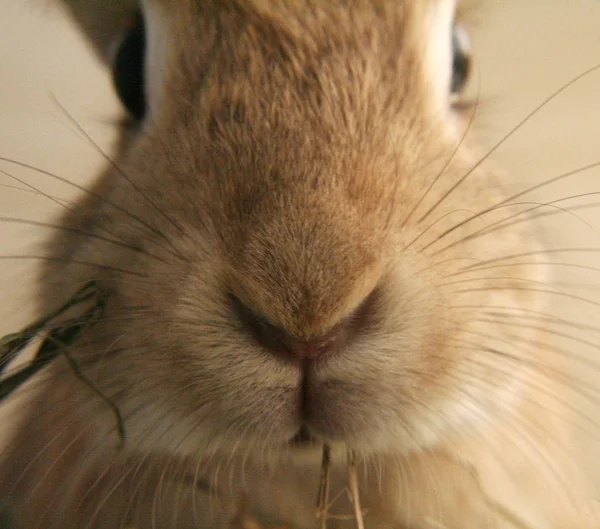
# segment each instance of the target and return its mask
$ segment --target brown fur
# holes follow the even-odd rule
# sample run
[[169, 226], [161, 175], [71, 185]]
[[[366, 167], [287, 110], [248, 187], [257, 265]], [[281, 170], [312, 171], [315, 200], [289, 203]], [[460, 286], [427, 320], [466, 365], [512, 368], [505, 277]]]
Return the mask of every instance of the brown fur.
[[[460, 140], [453, 119], [432, 111], [430, 88], [421, 55], [425, 42], [424, 20], [432, 2], [385, 0], [330, 1], [163, 1], [160, 6], [171, 32], [160, 106], [134, 137], [124, 137], [115, 167], [108, 168], [93, 188], [104, 199], [83, 196], [76, 212], [62, 219], [65, 226], [126, 243], [137, 251], [89, 235], [59, 234], [48, 247], [54, 262], [45, 267], [41, 282], [41, 312], [57, 305], [92, 277], [112, 291], [105, 318], [71, 349], [96, 387], [115, 401], [124, 417], [127, 435], [125, 450], [119, 450], [112, 411], [60, 362], [50, 368], [0, 472], [0, 493], [21, 507], [22, 529], [139, 527], [190, 528], [234, 525], [237, 506], [244, 499], [251, 513], [267, 523], [288, 523], [300, 529], [313, 529], [319, 449], [293, 449], [285, 444], [299, 428], [301, 412], [311, 431], [341, 454], [345, 446], [355, 449], [364, 462], [363, 489], [367, 526], [426, 529], [434, 519], [449, 529], [513, 528], [504, 509], [537, 529], [584, 528], [575, 511], [585, 492], [569, 452], [569, 424], [554, 366], [548, 361], [543, 338], [533, 330], [486, 322], [486, 307], [539, 310], [546, 306], [542, 295], [520, 287], [547, 278], [543, 264], [467, 273], [466, 265], [541, 248], [534, 226], [525, 223], [481, 237], [473, 235], [518, 211], [515, 207], [491, 209], [508, 197], [497, 175], [478, 168], [428, 215], [424, 215], [473, 165], [477, 159]], [[297, 366], [265, 353], [250, 337], [228, 301], [231, 294], [290, 335], [308, 338], [326, 333], [372, 294], [369, 322], [338, 355], [312, 367], [305, 383]], [[200, 477], [220, 490], [218, 500], [188, 484]], [[342, 465], [338, 462], [335, 481], [341, 484]], [[83, 2], [72, 7], [89, 16]]]

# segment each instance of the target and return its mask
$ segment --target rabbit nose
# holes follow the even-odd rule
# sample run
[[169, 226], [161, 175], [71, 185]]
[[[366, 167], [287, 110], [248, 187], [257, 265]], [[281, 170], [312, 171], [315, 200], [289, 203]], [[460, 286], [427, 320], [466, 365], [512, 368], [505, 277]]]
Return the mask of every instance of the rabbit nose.
[[361, 307], [357, 312], [338, 324], [322, 335], [305, 339], [290, 335], [286, 330], [276, 326], [256, 314], [237, 298], [232, 296], [232, 305], [239, 318], [258, 343], [268, 351], [283, 358], [297, 362], [315, 361], [343, 350], [350, 339], [359, 329], [365, 321], [364, 315], [365, 308]]
[[342, 348], [345, 342], [346, 333], [343, 325], [340, 325], [323, 335], [306, 340], [290, 336], [280, 329], [272, 328], [267, 331], [272, 334], [263, 341], [263, 345], [267, 345], [276, 344], [276, 347], [284, 354], [296, 360], [303, 362], [308, 360], [311, 361], [317, 360], [329, 353]]

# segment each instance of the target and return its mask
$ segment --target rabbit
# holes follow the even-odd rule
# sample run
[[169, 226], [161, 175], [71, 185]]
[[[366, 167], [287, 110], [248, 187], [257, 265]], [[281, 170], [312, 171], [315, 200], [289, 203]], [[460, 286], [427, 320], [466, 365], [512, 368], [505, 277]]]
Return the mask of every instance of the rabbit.
[[[353, 527], [353, 500], [345, 494], [348, 453], [355, 454], [365, 528], [406, 529], [576, 529], [598, 527], [583, 506], [593, 493], [573, 452], [575, 438], [567, 385], [568, 357], [548, 354], [554, 336], [544, 329], [519, 324], [523, 315], [546, 313], [551, 299], [540, 289], [526, 287], [552, 282], [552, 271], [544, 259], [544, 236], [534, 219], [504, 226], [519, 210], [503, 172], [481, 163], [482, 153], [466, 137], [471, 110], [455, 105], [471, 69], [468, 45], [457, 25], [457, 5], [451, 0], [158, 0], [62, 0], [101, 59], [115, 74], [115, 87], [132, 118], [122, 125], [117, 152], [93, 185], [61, 219], [39, 279], [39, 314], [50, 313], [92, 280], [105, 296], [103, 315], [42, 372], [8, 450], [0, 456], [0, 497], [13, 510], [18, 529], [142, 529], [243, 528], [250, 518], [265, 527], [320, 528], [315, 506], [325, 444], [332, 450], [330, 528]], [[502, 268], [493, 264], [519, 254], [528, 258]]]

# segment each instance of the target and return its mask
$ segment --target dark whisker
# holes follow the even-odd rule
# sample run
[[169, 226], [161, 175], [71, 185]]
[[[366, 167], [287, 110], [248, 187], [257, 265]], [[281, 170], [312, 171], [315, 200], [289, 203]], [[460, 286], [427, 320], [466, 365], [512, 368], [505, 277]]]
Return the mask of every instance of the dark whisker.
[[[134, 190], [142, 196], [153, 208], [179, 231], [184, 234], [184, 231], [180, 224], [176, 222], [160, 208], [158, 207], [156, 203], [149, 198], [146, 193], [135, 184], [115, 161], [109, 156], [106, 153], [75, 119], [58, 100], [53, 94], [50, 94], [51, 98], [69, 120], [88, 141], [103, 158], [132, 186]], [[168, 242], [168, 239], [164, 239]]]
[[[33, 194], [45, 197], [51, 199], [63, 207], [67, 206], [68, 201], [59, 197], [46, 194], [37, 189], [32, 188], [28, 189], [15, 185], [0, 183], [0, 187], [4, 188], [11, 189], [25, 193]], [[4, 174], [14, 179], [18, 179], [10, 174], [4, 171], [0, 170]], [[26, 186], [27, 184], [23, 182]]]
[[[426, 227], [409, 243], [403, 248], [403, 251], [407, 251], [409, 249], [431, 229], [447, 217], [455, 214], [460, 212], [464, 212], [469, 213], [473, 215], [469, 220], [473, 218], [478, 218], [479, 216], [470, 210], [462, 209], [458, 209], [447, 213], [443, 215], [435, 221]], [[430, 243], [419, 251], [423, 251], [433, 243]], [[436, 239], [437, 241], [441, 236]]]
[[89, 233], [75, 228], [71, 228], [61, 225], [44, 222], [18, 218], [0, 216], [0, 222], [11, 222], [11, 223], [28, 225], [64, 231], [64, 232], [73, 233], [112, 244], [124, 248], [128, 249], [136, 253], [143, 253], [161, 262], [166, 263], [165, 260], [151, 253], [146, 251], [139, 247], [135, 246], [113, 239]]
[[[76, 213], [76, 209], [73, 204], [69, 204], [67, 201], [61, 200], [46, 193], [37, 188], [25, 181], [1, 169], [0, 172], [30, 188], [29, 191], [34, 192], [49, 199], [57, 204], [66, 210], [72, 213]], [[102, 231], [115, 238], [120, 240], [124, 242], [124, 239], [118, 236], [106, 228], [102, 228]]]
[[61, 207], [71, 212], [75, 211], [73, 207], [67, 204], [63, 201], [46, 193], [23, 180], [1, 169], [0, 168], [0, 173], [1, 173], [18, 182], [28, 187], [29, 189], [25, 191], [33, 192], [47, 198]]
[[[600, 167], [600, 162], [595, 162], [561, 174], [542, 183], [529, 188], [514, 195], [478, 213], [443, 232], [437, 239], [428, 245], [429, 246], [435, 242], [445, 237], [457, 229], [465, 225], [475, 219], [479, 218], [485, 214], [502, 208], [520, 205], [534, 204], [539, 206], [546, 205], [551, 205], [561, 201], [568, 200], [574, 198], [578, 198], [589, 195], [589, 193], [562, 198], [558, 200], [546, 203], [534, 202], [528, 202], [514, 203], [513, 201], [529, 193], [566, 178], [596, 167]], [[589, 224], [585, 223], [588, 227], [592, 228]]]
[[476, 115], [479, 104], [480, 96], [480, 83], [478, 83], [478, 87], [476, 97], [470, 113], [468, 122], [462, 135], [450, 155], [448, 159], [416, 204], [409, 212], [402, 224], [400, 228], [404, 228], [412, 216], [430, 192], [431, 190], [443, 175], [462, 146], [474, 122], [474, 119]]
[[530, 257], [538, 255], [548, 255], [560, 253], [600, 253], [600, 248], [595, 248], [576, 247], [572, 248], [547, 249], [520, 253], [492, 259], [480, 261], [480, 262], [462, 268], [461, 271], [466, 271], [472, 269], [474, 270], [487, 265], [496, 263], [511, 259], [517, 259], [525, 257]]
[[[534, 186], [528, 188], [502, 201], [497, 205], [503, 205], [513, 201], [525, 195], [543, 188], [559, 181], [594, 168], [600, 167], [600, 161], [589, 164], [580, 167], [561, 174]], [[575, 195], [575, 197], [580, 196], [586, 196], [584, 195]], [[566, 197], [565, 200], [574, 197]]]
[[523, 126], [541, 110], [559, 95], [583, 78], [600, 68], [600, 63], [577, 76], [554, 92], [544, 100], [528, 114], [514, 127], [505, 135], [484, 155], [448, 190], [444, 193], [436, 203], [420, 218], [418, 222], [422, 222], [442, 203], [446, 200], [448, 196], [452, 193], [485, 161]]
[[[525, 324], [515, 321], [508, 321], [508, 318], [490, 318], [478, 317], [473, 320], [485, 323], [493, 323], [523, 329], [533, 330], [545, 333], [554, 336], [567, 339], [576, 343], [587, 346], [600, 351], [600, 344], [586, 340], [568, 333], [562, 332], [552, 328], [533, 325], [529, 323]], [[546, 346], [547, 349], [559, 351], [564, 356], [597, 370], [600, 368], [600, 364], [585, 358], [577, 353], [571, 353], [557, 346]], [[543, 342], [533, 342], [539, 345]], [[513, 335], [511, 338], [515, 338]], [[525, 339], [520, 340], [525, 341]]]
[[[29, 169], [72, 186], [81, 191], [113, 207], [144, 226], [157, 236], [167, 241], [168, 244], [172, 246], [172, 244], [164, 234], [137, 216], [133, 214], [104, 197], [86, 188], [48, 171], [20, 161], [0, 156], [0, 160], [9, 163], [25, 168]], [[179, 259], [185, 260], [182, 255], [155, 242], [153, 243]]]
[[[556, 206], [556, 204], [564, 201], [591, 196], [598, 196], [600, 192], [589, 192], [565, 197], [548, 202], [525, 202], [505, 204], [496, 206], [489, 208], [473, 217], [462, 222], [445, 231], [424, 247], [421, 251], [425, 250], [457, 229], [465, 225], [475, 218], [481, 218], [484, 214], [508, 207], [512, 208], [516, 206], [534, 206], [527, 209], [510, 215], [500, 220], [486, 226], [468, 236], [453, 243], [444, 249], [451, 247], [461, 242], [482, 234], [495, 231], [493, 228], [500, 226], [506, 222], [517, 217], [537, 210], [544, 207], [549, 207], [558, 210], [552, 213], [564, 213], [572, 216], [583, 223], [594, 232], [596, 231], [591, 225], [573, 213], [572, 209], [570, 210]], [[533, 217], [528, 217], [523, 220], [529, 220]], [[508, 226], [515, 225], [512, 223]], [[500, 229], [504, 229], [503, 225]]]
[[[436, 251], [431, 253], [431, 255], [437, 255], [455, 246], [464, 242], [488, 235], [495, 232], [523, 223], [542, 218], [555, 216], [559, 214], [567, 214], [572, 215], [588, 227], [595, 231], [592, 226], [579, 217], [574, 214], [574, 211], [596, 208], [600, 207], [600, 203], [592, 203], [573, 206], [568, 210], [561, 208], [550, 203], [546, 204], [538, 204], [537, 206], [510, 216], [479, 230], [456, 241]], [[524, 218], [520, 219], [514, 220], [518, 216], [534, 212], [545, 206], [551, 207], [555, 211], [534, 213]], [[570, 198], [556, 200], [556, 202], [567, 200]], [[591, 194], [600, 194], [599, 192]], [[510, 220], [513, 222], [506, 222]]]
[[145, 278], [149, 277], [145, 274], [131, 270], [124, 269], [107, 265], [103, 265], [98, 263], [68, 259], [64, 259], [56, 257], [28, 255], [0, 255], [0, 260], [7, 260], [11, 259], [20, 260], [39, 260], [51, 262], [57, 262], [74, 263], [80, 265], [93, 267], [109, 271]]

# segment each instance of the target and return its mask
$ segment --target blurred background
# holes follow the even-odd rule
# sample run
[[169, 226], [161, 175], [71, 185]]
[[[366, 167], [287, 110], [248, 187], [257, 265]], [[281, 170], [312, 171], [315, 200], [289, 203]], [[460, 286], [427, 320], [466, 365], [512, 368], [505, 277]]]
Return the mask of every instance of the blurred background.
[[[110, 152], [116, 122], [121, 112], [106, 71], [102, 69], [68, 20], [51, 0], [0, 0], [0, 157], [17, 160], [84, 186], [93, 179], [104, 160], [62, 112], [57, 102], [73, 116], [98, 145]], [[480, 99], [473, 131], [489, 149], [545, 99], [585, 71], [600, 64], [600, 0], [480, 0], [481, 7], [473, 13], [470, 30], [477, 67], [470, 89]], [[506, 169], [507, 183], [517, 191], [600, 160], [600, 71], [592, 71], [554, 98], [492, 154], [493, 162]], [[527, 200], [560, 201], [555, 204], [571, 212], [546, 216], [544, 234], [554, 248], [586, 248], [590, 251], [572, 252], [556, 259], [588, 267], [588, 269], [561, 266], [558, 288], [581, 299], [557, 295], [555, 311], [590, 328], [577, 331], [577, 341], [567, 340], [565, 347], [594, 358], [600, 356], [600, 332], [591, 328], [600, 326], [600, 272], [600, 253], [591, 250], [600, 248], [600, 197], [588, 194], [600, 190], [600, 169], [585, 170], [528, 196]], [[35, 289], [36, 260], [28, 257], [40, 254], [39, 244], [49, 235], [48, 229], [20, 223], [15, 220], [52, 221], [63, 209], [57, 202], [67, 203], [79, 195], [77, 189], [42, 173], [0, 160], [0, 335], [16, 330], [30, 321]], [[581, 371], [596, 386], [600, 386], [600, 371], [588, 368]], [[582, 415], [599, 418], [590, 403], [582, 403]], [[600, 437], [588, 436], [587, 449], [594, 450]], [[9, 425], [0, 417], [0, 435]]]

